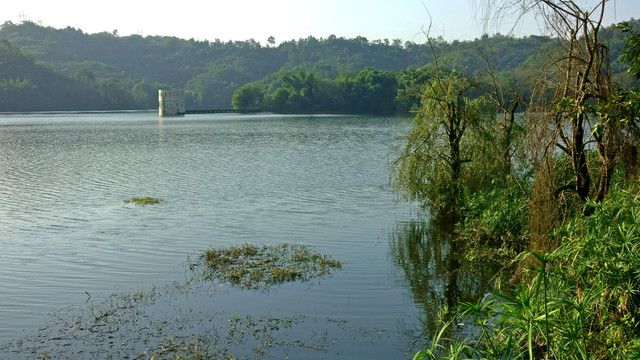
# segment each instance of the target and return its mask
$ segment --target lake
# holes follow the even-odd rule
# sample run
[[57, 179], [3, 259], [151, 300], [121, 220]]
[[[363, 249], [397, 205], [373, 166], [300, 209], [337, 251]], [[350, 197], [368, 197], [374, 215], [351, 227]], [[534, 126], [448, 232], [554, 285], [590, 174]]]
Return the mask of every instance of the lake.
[[[411, 127], [411, 119], [399, 117], [243, 115], [235, 114], [190, 115], [174, 118], [159, 118], [155, 112], [95, 113], [0, 115], [0, 345], [4, 359], [54, 353], [53, 358], [131, 357], [156, 351], [168, 340], [225, 339], [225, 350], [243, 357], [340, 358], [408, 358], [428, 341], [429, 323], [442, 304], [481, 293], [485, 282], [472, 273], [457, 272], [449, 244], [429, 239], [425, 215], [416, 204], [396, 200], [389, 185], [389, 169], [394, 149]], [[307, 282], [282, 284], [265, 291], [242, 290], [223, 283], [189, 284], [189, 261], [211, 247], [249, 244], [268, 245], [284, 243], [304, 244], [343, 262], [342, 270]], [[76, 319], [90, 313], [97, 322], [96, 310], [111, 307], [115, 294], [152, 294], [135, 306], [115, 305], [109, 331], [98, 331]], [[137, 206], [122, 201], [135, 196], [149, 196], [162, 199], [158, 205]], [[273, 331], [270, 341], [255, 337], [261, 324]], [[240, 325], [253, 329], [254, 338], [238, 338]]]

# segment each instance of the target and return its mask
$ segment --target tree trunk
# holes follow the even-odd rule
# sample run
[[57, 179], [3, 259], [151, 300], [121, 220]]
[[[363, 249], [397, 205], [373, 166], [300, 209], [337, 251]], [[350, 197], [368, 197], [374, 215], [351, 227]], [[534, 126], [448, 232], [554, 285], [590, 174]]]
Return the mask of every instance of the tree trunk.
[[576, 192], [581, 201], [584, 202], [588, 200], [591, 180], [586, 160], [586, 156], [584, 148], [584, 139], [583, 116], [580, 114], [573, 125], [572, 162], [573, 168], [576, 178]]

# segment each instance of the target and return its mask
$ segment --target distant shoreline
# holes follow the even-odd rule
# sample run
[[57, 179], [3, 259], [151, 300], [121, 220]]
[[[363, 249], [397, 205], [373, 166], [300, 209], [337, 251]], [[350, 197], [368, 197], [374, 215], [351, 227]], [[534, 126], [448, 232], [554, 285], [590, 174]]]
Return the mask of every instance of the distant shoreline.
[[76, 110], [68, 110], [46, 111], [26, 111], [4, 112], [0, 112], [0, 116], [7, 115], [35, 115], [39, 114], [46, 115], [72, 114], [106, 114], [129, 113], [138, 113], [157, 112], [157, 109], [149, 109], [145, 110]]

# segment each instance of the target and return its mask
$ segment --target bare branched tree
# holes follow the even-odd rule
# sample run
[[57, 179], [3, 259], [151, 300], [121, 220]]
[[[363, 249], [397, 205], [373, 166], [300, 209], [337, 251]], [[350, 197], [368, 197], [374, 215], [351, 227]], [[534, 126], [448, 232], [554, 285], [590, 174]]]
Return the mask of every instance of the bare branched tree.
[[[483, 2], [481, 8], [487, 21], [499, 21], [509, 16], [520, 18], [533, 13], [550, 36], [557, 40], [556, 46], [550, 49], [549, 63], [541, 65], [544, 71], [536, 86], [529, 121], [533, 157], [539, 171], [556, 172], [557, 158], [560, 153], [566, 155], [572, 176], [564, 183], [556, 184], [554, 192], [557, 196], [567, 191], [574, 191], [581, 203], [590, 198], [600, 202], [607, 193], [620, 147], [619, 124], [611, 116], [609, 121], [602, 121], [601, 108], [611, 97], [614, 91], [609, 68], [609, 54], [606, 34], [602, 23], [607, 0], [597, 0], [589, 7], [572, 0], [508, 0], [500, 2]], [[597, 157], [589, 155], [592, 149], [597, 151]]]
[[497, 145], [497, 149], [500, 159], [500, 163], [504, 166], [503, 171], [506, 176], [513, 175], [514, 170], [513, 159], [517, 152], [518, 138], [515, 133], [518, 129], [518, 125], [516, 121], [516, 112], [525, 101], [524, 96], [517, 88], [515, 81], [508, 84], [501, 84], [499, 79], [494, 70], [492, 58], [497, 57], [493, 49], [488, 49], [487, 52], [480, 52], [484, 59], [487, 66], [486, 76], [487, 78], [486, 83], [489, 88], [487, 92], [489, 98], [497, 114], [496, 118], [497, 124], [491, 127], [489, 132], [485, 136], [491, 139], [493, 143]]

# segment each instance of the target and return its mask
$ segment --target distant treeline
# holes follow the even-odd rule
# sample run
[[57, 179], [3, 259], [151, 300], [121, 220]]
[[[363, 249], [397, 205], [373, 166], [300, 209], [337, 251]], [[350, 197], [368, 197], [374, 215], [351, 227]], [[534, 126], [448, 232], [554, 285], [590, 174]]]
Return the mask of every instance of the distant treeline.
[[[26, 21], [20, 24], [5, 22], [0, 28], [0, 72], [0, 111], [143, 109], [157, 108], [157, 89], [184, 89], [187, 96], [187, 109], [227, 108], [232, 104], [237, 107], [261, 107], [270, 111], [294, 112], [389, 113], [404, 112], [416, 106], [417, 97], [411, 95], [411, 87], [425, 72], [420, 70], [430, 63], [432, 49], [427, 45], [388, 39], [371, 41], [363, 37], [349, 39], [334, 36], [318, 39], [313, 37], [263, 45], [253, 40], [241, 41], [201, 41], [163, 36], [119, 36], [117, 31], [89, 34], [74, 28], [57, 29]], [[540, 70], [536, 59], [540, 46], [550, 46], [551, 39], [539, 36], [520, 38], [500, 35], [486, 36], [470, 41], [454, 41], [450, 43], [436, 38], [433, 43], [459, 70], [469, 75], [486, 71], [489, 63], [499, 78], [526, 88], [528, 79]], [[622, 44], [614, 30], [610, 39], [612, 58], [616, 59]], [[614, 63], [612, 69], [625, 84], [625, 67]]]

